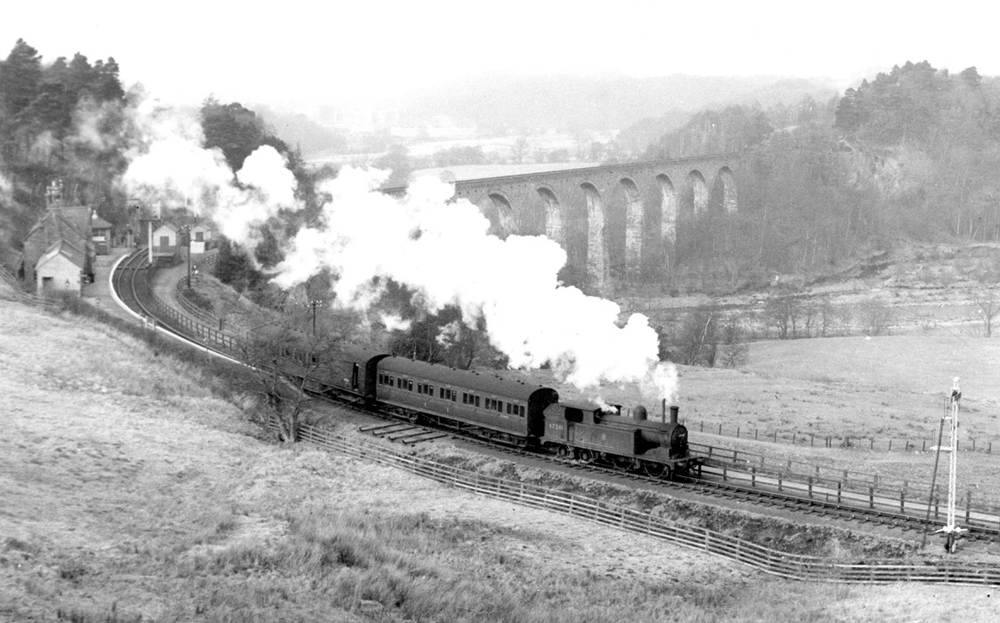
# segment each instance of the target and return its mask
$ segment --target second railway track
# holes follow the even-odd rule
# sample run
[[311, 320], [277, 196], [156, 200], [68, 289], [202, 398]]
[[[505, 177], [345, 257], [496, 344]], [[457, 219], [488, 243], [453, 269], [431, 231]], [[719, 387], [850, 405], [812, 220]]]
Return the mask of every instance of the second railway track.
[[[869, 522], [898, 529], [925, 531], [938, 525], [936, 513], [927, 521], [928, 503], [904, 502], [898, 513], [881, 507], [897, 503], [878, 496], [878, 508], [873, 493], [862, 499], [855, 493], [822, 489], [813, 482], [770, 476], [739, 465], [707, 461], [700, 477], [690, 477], [669, 481], [598, 464], [569, 460], [482, 440], [453, 429], [448, 432], [467, 441], [507, 453], [532, 456], [575, 469], [626, 480], [682, 489], [703, 495], [786, 509], [792, 512], [826, 516], [853, 521]], [[171, 314], [165, 313], [163, 302], [157, 300], [149, 282], [148, 266], [144, 253], [139, 252], [121, 261], [114, 272], [113, 285], [122, 302], [142, 317], [156, 322], [159, 326], [200, 346], [226, 356], [232, 356], [239, 351], [239, 340], [203, 326], [175, 311]], [[970, 512], [965, 525], [970, 538], [1000, 540], [1000, 517], [985, 516], [979, 521], [973, 521]], [[435, 429], [424, 428], [409, 430], [374, 427], [366, 432], [380, 431], [401, 442], [411, 444], [438, 438], [443, 435]], [[393, 418], [392, 414], [375, 412], [349, 400], [326, 398], [341, 406], [384, 418]]]

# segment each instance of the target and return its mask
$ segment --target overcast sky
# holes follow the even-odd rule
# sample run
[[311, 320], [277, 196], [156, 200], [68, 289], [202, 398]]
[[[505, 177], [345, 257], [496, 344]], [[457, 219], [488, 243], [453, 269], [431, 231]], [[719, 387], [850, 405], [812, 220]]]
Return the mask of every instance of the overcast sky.
[[836, 78], [845, 86], [907, 61], [929, 60], [933, 66], [958, 71], [975, 64], [982, 75], [1000, 75], [1000, 54], [997, 50], [1000, 10], [988, 2], [859, 2], [852, 0], [819, 3], [715, 0], [707, 2], [657, 0], [598, 2], [555, 0], [508, 0], [493, 2], [437, 0], [398, 0], [230, 2], [163, 0], [153, 3], [103, 1], [30, 3], [24, 0], [6, 6], [0, 21], [0, 57], [5, 57], [19, 37], [37, 49], [46, 63], [81, 52], [92, 61], [115, 56], [126, 87], [140, 81], [148, 91], [167, 101], [197, 104], [211, 93], [223, 101], [314, 106], [329, 102], [359, 102], [386, 97], [423, 85], [439, 85], [454, 77], [495, 70], [523, 73], [585, 73], [613, 71], [636, 75], [765, 75]]

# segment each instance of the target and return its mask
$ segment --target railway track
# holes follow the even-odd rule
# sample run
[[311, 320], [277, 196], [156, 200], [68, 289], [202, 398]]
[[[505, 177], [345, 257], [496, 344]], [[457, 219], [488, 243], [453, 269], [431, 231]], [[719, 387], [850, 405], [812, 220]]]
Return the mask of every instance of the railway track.
[[[600, 465], [556, 457], [489, 442], [470, 435], [455, 427], [444, 433], [437, 429], [414, 426], [412, 422], [398, 421], [400, 416], [371, 410], [353, 401], [312, 391], [313, 395], [358, 412], [393, 420], [393, 424], [374, 425], [362, 428], [364, 432], [410, 445], [454, 435], [470, 443], [513, 455], [541, 458], [574, 470], [632, 482], [642, 482], [665, 488], [675, 488], [705, 496], [785, 509], [791, 512], [876, 524], [908, 531], [927, 531], [940, 526], [936, 516], [927, 521], [927, 503], [910, 502], [901, 504], [898, 511], [888, 510], [896, 501], [876, 496], [869, 490], [867, 497], [857, 492], [827, 489], [813, 483], [759, 473], [736, 463], [730, 464], [716, 458], [702, 465], [699, 476], [670, 481]], [[114, 272], [113, 284], [122, 302], [142, 317], [155, 321], [158, 326], [203, 348], [228, 356], [239, 350], [233, 339], [201, 326], [177, 313], [167, 314], [149, 287], [145, 255], [141, 251], [121, 262]], [[989, 517], [980, 522], [966, 521], [968, 539], [1000, 540], [1000, 518]]]

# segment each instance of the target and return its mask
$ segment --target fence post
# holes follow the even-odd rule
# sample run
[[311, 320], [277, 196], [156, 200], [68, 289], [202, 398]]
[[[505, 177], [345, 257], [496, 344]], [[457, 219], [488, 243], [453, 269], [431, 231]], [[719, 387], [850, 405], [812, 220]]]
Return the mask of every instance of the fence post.
[[779, 473], [777, 478], [778, 490], [780, 493], [782, 490], [782, 476], [780, 472]]
[[751, 466], [750, 470], [751, 476], [751, 486], [754, 487], [756, 486], [756, 468], [752, 466]]
[[740, 426], [737, 426], [737, 438], [740, 438], [741, 429]]
[[777, 440], [777, 431], [775, 431], [773, 435], [774, 441], [775, 444]]
[[905, 487], [904, 485], [904, 490], [903, 488], [900, 492], [900, 512], [905, 514]]
[[814, 446], [814, 434], [811, 433], [810, 436], [810, 446]]
[[869, 486], [869, 497], [870, 509], [874, 509], [874, 487]]
[[808, 497], [811, 499], [813, 496], [813, 477], [809, 475], [808, 480]]
[[720, 423], [719, 426], [719, 430], [718, 435], [722, 436], [722, 423]]
[[872, 449], [873, 451], [874, 445], [874, 439], [873, 436], [870, 440], [870, 449]]
[[966, 507], [965, 520], [967, 524], [970, 522], [971, 508], [972, 493], [971, 489], [967, 491], [967, 500]]
[[700, 424], [700, 432], [704, 432], [704, 421], [701, 421]]
[[757, 440], [758, 438], [758, 431], [759, 430], [755, 429], [754, 434], [754, 439]]
[[843, 484], [840, 480], [837, 483], [837, 503], [839, 504], [841, 503], [842, 493], [842, 488]]
[[888, 451], [890, 451], [891, 453], [892, 447], [892, 439], [890, 438], [888, 442]]

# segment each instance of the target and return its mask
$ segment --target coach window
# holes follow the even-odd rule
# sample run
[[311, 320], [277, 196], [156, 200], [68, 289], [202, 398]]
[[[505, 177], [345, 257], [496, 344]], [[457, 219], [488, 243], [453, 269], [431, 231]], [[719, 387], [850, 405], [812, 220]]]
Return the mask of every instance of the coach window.
[[475, 398], [475, 407], [480, 407], [480, 396], [477, 395], [473, 398]]
[[497, 401], [497, 412], [503, 413], [503, 401]]
[[519, 413], [520, 417], [525, 417], [525, 407], [524, 405], [520, 405], [519, 408]]
[[395, 381], [394, 377], [390, 375], [388, 378], [388, 384], [390, 387], [394, 387], [395, 385]]
[[451, 401], [456, 402], [457, 402], [457, 391], [453, 390], [449, 390]]

